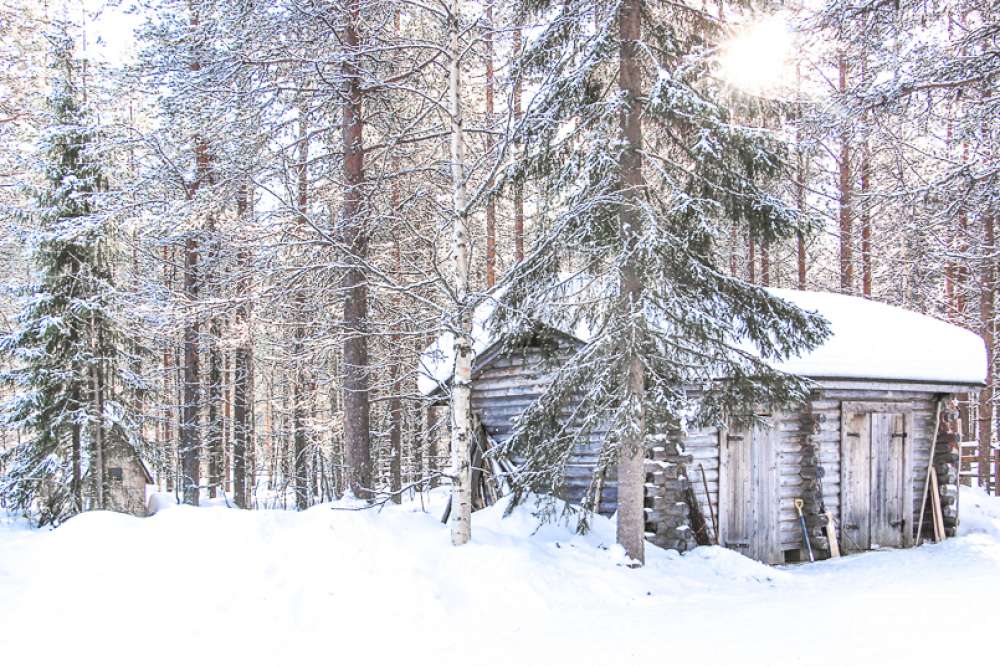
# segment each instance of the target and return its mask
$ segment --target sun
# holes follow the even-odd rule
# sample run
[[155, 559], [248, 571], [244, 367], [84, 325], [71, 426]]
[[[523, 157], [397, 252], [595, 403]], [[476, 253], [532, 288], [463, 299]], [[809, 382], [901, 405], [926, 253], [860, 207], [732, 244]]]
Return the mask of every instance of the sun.
[[787, 81], [793, 43], [791, 27], [782, 15], [772, 15], [754, 20], [742, 26], [720, 49], [720, 73], [723, 79], [739, 89], [756, 94], [766, 94], [780, 89]]

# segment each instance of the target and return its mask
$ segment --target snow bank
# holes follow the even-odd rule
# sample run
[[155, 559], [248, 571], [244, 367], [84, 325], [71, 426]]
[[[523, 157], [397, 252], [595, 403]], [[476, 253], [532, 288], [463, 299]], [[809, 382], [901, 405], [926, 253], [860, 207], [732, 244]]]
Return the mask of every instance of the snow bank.
[[[986, 375], [986, 348], [981, 337], [965, 329], [913, 311], [862, 298], [833, 293], [771, 288], [769, 292], [807, 311], [819, 313], [829, 321], [832, 333], [826, 342], [811, 352], [774, 364], [776, 369], [818, 379], [898, 380], [983, 385]], [[446, 333], [437, 339], [422, 355], [418, 372], [418, 388], [426, 396], [450, 380], [454, 364], [452, 334]], [[474, 315], [473, 350], [478, 355], [497, 340], [486, 324], [494, 309], [494, 301], [486, 301], [477, 308]], [[586, 330], [565, 332], [586, 340]]]
[[502, 505], [473, 514], [473, 543], [454, 549], [438, 518], [445, 496], [440, 491], [420, 502], [356, 512], [352, 504], [319, 506], [304, 512], [168, 507], [147, 520], [98, 511], [77, 517], [51, 532], [0, 523], [0, 651], [4, 664], [68, 664], [99, 657], [103, 665], [175, 665], [190, 661], [251, 666], [299, 663], [451, 665], [739, 665], [951, 664], [959, 644], [970, 665], [992, 659], [989, 644], [959, 641], [994, 630], [992, 603], [1000, 593], [1000, 501], [962, 492], [963, 537], [904, 551], [884, 551], [804, 566], [770, 568], [718, 547], [699, 548], [684, 557], [650, 546], [646, 568], [630, 569], [613, 541], [614, 523], [598, 517], [590, 534], [580, 537], [561, 524], [539, 527], [527, 506], [504, 518]]

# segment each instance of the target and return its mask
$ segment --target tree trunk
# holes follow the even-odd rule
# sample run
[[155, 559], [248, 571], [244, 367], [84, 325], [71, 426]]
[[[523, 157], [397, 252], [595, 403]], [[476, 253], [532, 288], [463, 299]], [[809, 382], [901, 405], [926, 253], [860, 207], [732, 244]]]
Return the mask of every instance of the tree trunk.
[[[306, 399], [305, 389], [304, 348], [305, 330], [303, 322], [306, 316], [306, 310], [302, 290], [297, 289], [294, 299], [293, 317], [297, 319], [293, 335], [293, 358], [294, 368], [292, 380], [293, 386], [292, 407], [294, 460], [294, 485], [296, 501], [296, 507], [300, 510], [306, 509], [310, 504], [308, 481], [309, 476], [308, 467], [309, 462], [308, 441], [305, 424], [304, 406]], [[309, 202], [308, 179], [308, 167], [309, 151], [307, 125], [304, 117], [300, 117], [299, 126], [299, 164], [297, 172], [297, 205], [298, 211], [297, 222], [301, 230], [305, 231], [308, 225], [307, 210]]]
[[232, 376], [231, 371], [232, 353], [223, 354], [223, 370], [222, 385], [223, 389], [222, 412], [222, 480], [224, 492], [230, 494], [232, 490], [231, 463], [231, 446]]
[[470, 255], [465, 187], [464, 140], [460, 82], [460, 0], [452, 0], [449, 17], [450, 52], [449, 73], [449, 99], [451, 130], [451, 171], [453, 192], [452, 247], [453, 288], [456, 298], [456, 316], [454, 326], [454, 347], [455, 365], [451, 398], [452, 430], [451, 437], [452, 487], [450, 523], [452, 543], [457, 546], [467, 543], [471, 538], [471, 520], [472, 498], [470, 456], [471, 430], [471, 374], [473, 358], [471, 335], [471, 316], [468, 294]]
[[[486, 52], [486, 76], [485, 89], [486, 123], [488, 130], [492, 130], [494, 114], [494, 78], [493, 47], [493, 0], [488, 0], [486, 8], [486, 33], [484, 37]], [[494, 197], [489, 197], [486, 206], [486, 287], [491, 288], [495, 283], [496, 211]], [[492, 159], [493, 155], [494, 143], [492, 133], [486, 132], [486, 149], [488, 158]], [[491, 177], [488, 185], [492, 186], [493, 182]]]
[[870, 158], [867, 143], [863, 149], [863, 153], [861, 169], [861, 187], [862, 213], [861, 226], [862, 293], [865, 298], [871, 298], [873, 285], [871, 247], [871, 222], [870, 205], [867, 198], [870, 188]]
[[92, 317], [91, 322], [94, 330], [92, 340], [96, 359], [92, 367], [92, 394], [95, 423], [94, 428], [94, 459], [92, 465], [95, 504], [97, 509], [105, 509], [105, 432], [103, 414], [105, 387], [105, 375], [103, 367], [103, 337]]
[[771, 277], [770, 276], [770, 261], [769, 248], [766, 241], [761, 241], [761, 284], [766, 287], [770, 286]]
[[[853, 249], [851, 203], [850, 141], [848, 129], [844, 128], [841, 133], [841, 141], [839, 163], [839, 203], [840, 261], [840, 286], [843, 291], [850, 292], [853, 284]], [[845, 94], [847, 87], [847, 64], [842, 51], [838, 58], [839, 90], [841, 94]]]
[[[401, 339], [397, 325], [391, 338], [392, 342], [391, 349], [392, 361], [390, 369], [391, 389], [389, 408], [390, 480], [391, 496], [393, 503], [400, 504], [403, 498], [399, 491], [402, 487], [402, 391], [400, 359], [402, 355]], [[399, 215], [400, 200], [399, 185], [400, 164], [398, 157], [393, 157], [393, 177], [390, 195], [393, 219]], [[394, 264], [394, 282], [401, 287], [403, 279], [401, 248], [398, 234], [393, 240]], [[394, 13], [394, 31], [398, 38], [400, 26], [400, 13], [398, 9]], [[393, 297], [393, 305], [396, 312], [401, 312], [401, 305], [398, 295]], [[488, 264], [488, 276], [490, 268]]]
[[[190, 309], [186, 316], [183, 339], [183, 355], [184, 359], [181, 419], [179, 434], [181, 457], [183, 503], [195, 505], [199, 505], [200, 463], [198, 425], [199, 403], [199, 384], [198, 323]], [[194, 235], [190, 233], [185, 243], [184, 287], [188, 305], [193, 305], [198, 297], [198, 244]]]
[[[81, 448], [81, 430], [79, 425], [75, 423], [71, 426], [72, 469], [73, 468], [72, 494], [75, 507], [75, 512], [80, 513], [83, 509], [82, 455]], [[70, 400], [75, 405], [79, 405], [80, 398], [78, 389], [73, 389]]]
[[[807, 167], [805, 154], [802, 148], [801, 135], [801, 129], [802, 115], [800, 110], [798, 117], [799, 122], [796, 129], [797, 176], [796, 189], [796, 206], [798, 214], [802, 219], [806, 215], [805, 204], [805, 184], [807, 176]], [[803, 233], [797, 232], [797, 259], [798, 289], [806, 290], [807, 262], [805, 240]], [[800, 63], [796, 62], [796, 86], [797, 96], [801, 98], [801, 82]]]
[[[518, 264], [524, 260], [524, 213], [523, 186], [516, 182], [513, 195], [514, 221], [515, 260]], [[522, 116], [522, 82], [519, 75], [514, 82], [513, 99], [513, 110], [516, 126], [520, 123]], [[520, 56], [523, 47], [521, 26], [517, 26], [514, 30], [514, 51], [515, 57]], [[520, 153], [520, 145], [516, 149]]]
[[359, 41], [357, 26], [360, 20], [360, 2], [353, 0], [348, 6], [344, 33], [345, 59], [343, 67], [344, 84], [342, 128], [344, 161], [344, 192], [342, 226], [342, 239], [352, 255], [350, 268], [345, 273], [342, 284], [345, 337], [343, 347], [343, 408], [345, 451], [349, 489], [357, 498], [370, 498], [372, 485], [370, 434], [369, 366], [367, 339], [368, 308], [366, 275], [362, 263], [367, 256], [368, 235], [362, 209], [364, 178], [364, 149], [361, 82], [354, 59], [358, 57]]
[[[627, 146], [620, 159], [621, 181], [626, 189], [624, 201], [619, 213], [625, 249], [630, 258], [641, 234], [642, 221], [639, 204], [643, 184], [642, 167], [641, 84], [638, 63], [638, 41], [641, 36], [641, 0], [624, 0], [619, 9], [620, 50], [619, 57], [619, 87], [628, 106], [622, 114], [621, 124], [623, 136]], [[622, 439], [618, 467], [617, 541], [625, 550], [628, 557], [640, 563], [644, 563], [644, 420], [644, 369], [633, 339], [630, 344], [625, 395], [626, 404], [630, 406], [630, 421]], [[622, 271], [622, 292], [624, 315], [630, 317], [641, 308], [642, 288], [633, 259], [628, 259]]]
[[[217, 498], [218, 489], [222, 482], [222, 468], [223, 444], [221, 414], [222, 392], [221, 368], [222, 364], [219, 342], [221, 335], [220, 325], [218, 316], [214, 314], [209, 318], [208, 363], [208, 409], [207, 448], [209, 459], [209, 498]], [[206, 282], [210, 289], [215, 289], [215, 264], [218, 252], [217, 237], [212, 237], [209, 241], [211, 252], [208, 264], [211, 277]], [[210, 230], [214, 232], [214, 227]]]
[[[248, 301], [250, 267], [248, 254], [244, 248], [239, 251], [239, 269], [241, 273], [238, 288], [240, 300], [235, 312], [234, 325], [237, 343], [233, 353], [233, 469], [234, 503], [241, 508], [247, 508], [249, 504], [247, 480], [247, 454], [252, 445], [252, 424], [250, 417], [249, 404], [253, 394], [251, 368], [250, 330]], [[237, 197], [237, 219], [245, 225], [249, 206], [247, 186], [241, 185]]]
[[993, 358], [995, 317], [995, 273], [994, 269], [995, 243], [994, 217], [990, 213], [983, 215], [983, 236], [984, 246], [982, 250], [984, 260], [980, 269], [980, 306], [981, 334], [987, 350], [987, 371], [986, 385], [979, 394], [979, 422], [978, 435], [980, 456], [978, 469], [979, 485], [989, 490], [990, 468], [990, 455], [992, 443], [992, 421], [994, 386]]

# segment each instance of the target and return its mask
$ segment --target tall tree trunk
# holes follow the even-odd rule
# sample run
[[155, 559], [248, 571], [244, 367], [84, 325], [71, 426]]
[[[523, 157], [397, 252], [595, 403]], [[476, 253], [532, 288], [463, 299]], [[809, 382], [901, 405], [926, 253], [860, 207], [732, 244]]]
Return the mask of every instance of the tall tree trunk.
[[992, 419], [995, 376], [993, 369], [995, 318], [995, 254], [996, 244], [993, 214], [988, 213], [982, 216], [983, 226], [983, 247], [982, 252], [984, 259], [980, 268], [980, 307], [981, 335], [986, 345], [988, 374], [986, 380], [987, 384], [979, 394], [979, 426], [978, 430], [979, 454], [978, 476], [980, 485], [989, 490], [990, 468], [990, 455], [992, 444]]
[[359, 54], [360, 43], [357, 28], [360, 21], [360, 1], [352, 0], [347, 9], [343, 41], [346, 51], [343, 68], [344, 82], [342, 129], [344, 161], [344, 192], [342, 226], [342, 238], [352, 256], [342, 282], [345, 337], [343, 347], [343, 402], [345, 450], [349, 489], [357, 498], [370, 498], [372, 486], [372, 473], [370, 439], [369, 365], [367, 337], [368, 301], [366, 275], [362, 263], [367, 256], [368, 234], [363, 208], [364, 168], [364, 148], [361, 80], [355, 61]]
[[[189, 308], [186, 317], [183, 338], [183, 390], [179, 442], [181, 457], [183, 503], [195, 505], [199, 505], [200, 463], [198, 419], [200, 401], [198, 340], [199, 326], [193, 312], [193, 308]], [[198, 243], [193, 233], [188, 235], [185, 244], [184, 286], [188, 307], [193, 306], [198, 297]]]
[[91, 323], [93, 329], [92, 341], [96, 358], [92, 366], [92, 392], [94, 415], [94, 459], [92, 465], [96, 509], [105, 509], [106, 505], [105, 472], [106, 461], [105, 440], [105, 431], [103, 413], [105, 394], [105, 374], [103, 366], [104, 339], [92, 316]]
[[223, 354], [223, 368], [222, 385], [223, 389], [222, 412], [222, 480], [224, 493], [232, 493], [232, 480], [231, 473], [232, 469], [231, 456], [232, 378], [231, 369], [232, 353]]
[[468, 295], [470, 256], [466, 203], [463, 126], [460, 71], [461, 64], [460, 19], [461, 0], [452, 0], [449, 16], [450, 53], [449, 72], [449, 104], [451, 128], [451, 170], [453, 194], [452, 243], [451, 254], [453, 273], [453, 289], [457, 300], [454, 327], [454, 349], [455, 365], [451, 398], [452, 430], [451, 435], [452, 487], [450, 523], [453, 545], [463, 545], [471, 539], [471, 519], [472, 499], [470, 454], [471, 432], [471, 373], [473, 358], [471, 334], [471, 315]]
[[761, 254], [761, 284], [766, 287], [770, 286], [771, 280], [769, 247], [766, 241], [761, 241], [761, 246], [760, 250]]
[[[221, 415], [222, 389], [221, 366], [222, 362], [219, 344], [221, 333], [219, 318], [214, 312], [210, 317], [208, 324], [209, 333], [208, 340], [208, 420], [206, 438], [207, 451], [209, 458], [209, 498], [216, 498], [222, 479], [222, 465], [223, 445]], [[210, 216], [208, 228], [210, 236], [208, 240], [209, 252], [205, 273], [206, 277], [203, 282], [213, 293], [217, 290], [216, 267], [218, 252], [218, 238], [215, 232], [214, 219]]]
[[870, 204], [867, 198], [870, 190], [870, 173], [871, 167], [869, 150], [867, 142], [863, 148], [863, 153], [861, 169], [861, 202], [862, 206], [861, 231], [862, 288], [864, 298], [871, 298], [873, 285], [871, 247], [871, 217]]
[[[514, 220], [515, 262], [522, 262], [524, 258], [524, 206], [523, 187], [520, 182], [515, 184], [513, 196]], [[519, 124], [522, 117], [522, 82], [519, 75], [514, 82], [513, 99], [513, 109], [515, 124]], [[521, 25], [514, 27], [514, 54], [515, 58], [520, 56], [523, 47]], [[516, 149], [520, 153], [520, 145]]]
[[[81, 429], [78, 423], [71, 424], [71, 443], [72, 473], [73, 477], [72, 484], [72, 494], [75, 507], [75, 512], [81, 512], [83, 509], [83, 495], [81, 437]], [[71, 390], [70, 401], [74, 406], [79, 406], [81, 398], [78, 387]], [[78, 377], [76, 373], [73, 374]]]
[[[247, 508], [249, 504], [247, 481], [247, 454], [252, 445], [252, 427], [249, 406], [253, 393], [252, 387], [250, 330], [248, 301], [250, 266], [246, 248], [239, 251], [239, 269], [241, 273], [238, 285], [239, 303], [236, 309], [234, 321], [237, 344], [233, 352], [233, 469], [234, 503], [241, 508]], [[237, 218], [245, 227], [249, 206], [247, 185], [241, 185], [237, 197]]]
[[[624, 0], [619, 9], [619, 88], [628, 107], [622, 112], [621, 127], [626, 147], [620, 159], [621, 181], [627, 189], [619, 215], [621, 230], [629, 257], [622, 271], [622, 296], [628, 317], [641, 312], [642, 287], [633, 257], [633, 251], [641, 235], [642, 222], [639, 202], [643, 185], [642, 166], [641, 85], [638, 61], [638, 42], [641, 36], [641, 0]], [[635, 340], [629, 342], [630, 348], [627, 372], [625, 400], [631, 411], [630, 422], [622, 439], [618, 467], [617, 541], [625, 550], [628, 557], [640, 563], [644, 563], [644, 470], [645, 456], [644, 371]]]
[[[486, 135], [486, 147], [487, 155], [492, 159], [494, 144], [493, 137], [490, 132], [493, 128], [494, 112], [494, 78], [493, 47], [493, 0], [488, 0], [486, 11], [486, 33], [484, 37], [486, 52], [486, 77], [485, 88], [486, 122], [488, 131]], [[486, 285], [488, 289], [495, 284], [496, 212], [494, 197], [489, 197], [486, 206]], [[492, 186], [493, 182], [491, 178], [488, 186]]]
[[[402, 487], [402, 402], [401, 393], [402, 389], [400, 360], [402, 353], [401, 339], [398, 325], [393, 329], [391, 350], [392, 361], [390, 369], [391, 391], [389, 406], [390, 481], [391, 497], [394, 503], [401, 503], [402, 497], [399, 491]], [[398, 157], [394, 156], [393, 161], [394, 177], [392, 181], [390, 196], [393, 219], [400, 215], [400, 198], [399, 183], [400, 165]], [[401, 287], [403, 279], [401, 249], [399, 237], [397, 234], [393, 241], [394, 265], [394, 282]], [[400, 13], [397, 8], [394, 13], [394, 30], [398, 39], [400, 27]], [[398, 296], [393, 296], [393, 304], [395, 312], [401, 312], [401, 306]], [[488, 281], [491, 269], [488, 263], [487, 268]], [[488, 222], [487, 231], [489, 244], [490, 226]]]
[[[840, 243], [840, 286], [843, 291], [850, 292], [853, 284], [853, 251], [851, 197], [850, 140], [849, 131], [846, 127], [841, 130], [839, 165], [839, 221]], [[847, 63], [842, 51], [838, 57], [839, 93], [846, 94], [847, 88]]]
[[[200, 492], [200, 442], [198, 428], [200, 405], [199, 351], [198, 344], [199, 324], [193, 308], [198, 298], [202, 278], [199, 274], [199, 236], [193, 232], [188, 234], [185, 243], [184, 286], [185, 295], [189, 309], [186, 313], [183, 340], [183, 354], [184, 358], [182, 415], [179, 432], [182, 462], [183, 490], [183, 503], [198, 505]], [[188, 190], [188, 199], [193, 200], [200, 188], [208, 182], [210, 161], [208, 146], [203, 137], [195, 136], [195, 180]], [[200, 22], [199, 9], [195, 0], [189, 0], [190, 22], [193, 32], [197, 31]], [[194, 76], [202, 69], [196, 50], [192, 48], [191, 72]]]
[[[866, 137], [862, 147], [860, 195], [861, 217], [861, 253], [862, 275], [862, 293], [865, 298], [871, 298], [872, 292], [871, 221], [871, 205], [869, 200], [871, 173], [871, 155], [869, 141]], [[863, 85], [869, 85], [868, 74], [867, 52], [863, 52], [861, 60], [861, 80]]]
[[[176, 448], [173, 438], [172, 421], [174, 417], [172, 406], [176, 403], [172, 400], [173, 390], [173, 384], [171, 378], [174, 372], [171, 351], [173, 340], [164, 345], [163, 354], [163, 372], [162, 393], [164, 400], [162, 416], [163, 420], [163, 439], [162, 443], [163, 450], [167, 455], [167, 463], [161, 466], [161, 476], [166, 478], [166, 492], [174, 492], [174, 477], [171, 465]], [[166, 292], [170, 294], [173, 288], [173, 268], [174, 254], [171, 250], [172, 246], [165, 243], [163, 250], [163, 279]]]
[[[798, 214], [802, 219], [806, 215], [805, 204], [805, 186], [807, 175], [807, 167], [805, 154], [801, 142], [801, 130], [802, 114], [799, 110], [796, 131], [797, 172], [796, 193], [796, 206]], [[797, 232], [797, 259], [798, 289], [806, 290], [807, 264], [805, 238], [803, 232]], [[800, 63], [796, 62], [796, 91], [801, 98], [801, 76]]]
[[[296, 322], [293, 334], [293, 350], [294, 368], [292, 380], [293, 389], [292, 406], [294, 460], [294, 485], [297, 509], [301, 510], [306, 509], [310, 504], [308, 481], [308, 470], [309, 458], [304, 409], [306, 398], [305, 386], [304, 349], [305, 330], [303, 321], [307, 315], [302, 291], [297, 289], [294, 300], [294, 315]], [[297, 173], [297, 205], [298, 211], [297, 222], [302, 231], [308, 227], [307, 210], [309, 202], [308, 179], [308, 169], [309, 151], [306, 118], [299, 116], [299, 163]]]

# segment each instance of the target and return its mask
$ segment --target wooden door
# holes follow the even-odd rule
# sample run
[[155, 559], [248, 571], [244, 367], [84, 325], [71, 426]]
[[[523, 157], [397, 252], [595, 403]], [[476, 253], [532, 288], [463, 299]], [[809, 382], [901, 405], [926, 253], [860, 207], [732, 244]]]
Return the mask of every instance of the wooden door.
[[842, 418], [841, 487], [841, 548], [846, 552], [858, 552], [870, 549], [871, 539], [870, 523], [871, 469], [871, 413], [845, 413]]
[[912, 422], [910, 413], [893, 411], [891, 406], [866, 409], [862, 406], [849, 407], [845, 404], [842, 419], [841, 484], [841, 547], [850, 553], [880, 547], [898, 547], [912, 545], [912, 526], [913, 484], [909, 429]]
[[871, 534], [870, 541], [873, 548], [879, 546], [900, 547], [904, 545], [903, 534], [905, 519], [903, 503], [904, 493], [904, 464], [905, 420], [902, 414], [873, 413], [871, 417], [871, 489], [870, 503], [871, 511], [870, 528]]
[[744, 432], [721, 431], [720, 436], [720, 484], [719, 519], [722, 545], [755, 559], [770, 563], [783, 562], [779, 539], [779, 514], [777, 444], [777, 431], [760, 426]]

